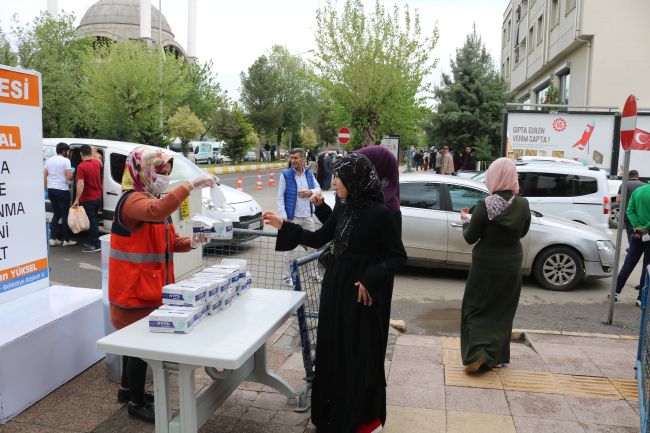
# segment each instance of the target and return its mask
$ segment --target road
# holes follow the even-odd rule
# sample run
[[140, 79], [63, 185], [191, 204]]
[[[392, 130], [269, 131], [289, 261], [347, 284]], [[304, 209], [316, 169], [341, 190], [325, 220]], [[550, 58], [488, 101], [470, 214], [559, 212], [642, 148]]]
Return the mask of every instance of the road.
[[[542, 288], [531, 278], [524, 278], [520, 303], [515, 320], [515, 328], [539, 329], [638, 335], [640, 311], [634, 304], [637, 294], [633, 285], [638, 284], [640, 273], [640, 264], [630, 278], [615, 309], [613, 325], [605, 325], [611, 279], [595, 280], [584, 282], [571, 292], [553, 292]], [[463, 271], [418, 269], [409, 267], [395, 277], [392, 318], [405, 320], [408, 333], [435, 335], [458, 334], [462, 297], [467, 273]], [[52, 247], [50, 256], [52, 272], [51, 277], [53, 282], [84, 287], [101, 288], [100, 253], [82, 253], [80, 247]], [[268, 173], [262, 175], [263, 191], [255, 190], [257, 173], [243, 173], [242, 178], [244, 192], [251, 194], [265, 210], [275, 210], [277, 187], [268, 187]], [[239, 174], [219, 175], [223, 184], [235, 187]], [[275, 171], [275, 182], [277, 186], [279, 171]]]

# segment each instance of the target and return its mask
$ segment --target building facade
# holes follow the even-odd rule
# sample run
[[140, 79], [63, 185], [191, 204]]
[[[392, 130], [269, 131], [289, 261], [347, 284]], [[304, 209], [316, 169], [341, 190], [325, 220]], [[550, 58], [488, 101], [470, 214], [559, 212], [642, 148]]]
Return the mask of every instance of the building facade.
[[607, 0], [511, 0], [504, 13], [502, 36], [501, 74], [515, 93], [515, 100], [522, 103], [539, 104], [546, 102], [551, 84], [559, 90], [558, 103], [575, 106], [621, 107], [629, 94], [634, 94], [639, 100], [638, 107], [650, 107], [650, 86], [648, 75], [650, 68], [650, 27], [647, 23], [650, 16], [650, 0], [626, 0], [618, 3]]

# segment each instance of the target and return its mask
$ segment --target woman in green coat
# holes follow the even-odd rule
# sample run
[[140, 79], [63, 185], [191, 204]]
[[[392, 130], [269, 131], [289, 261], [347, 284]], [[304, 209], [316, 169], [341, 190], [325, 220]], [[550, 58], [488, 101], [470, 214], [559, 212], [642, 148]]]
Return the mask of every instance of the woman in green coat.
[[486, 185], [490, 195], [479, 202], [470, 216], [467, 208], [461, 211], [464, 238], [470, 244], [476, 244], [473, 249], [471, 265], [462, 302], [461, 341], [461, 355], [467, 373], [475, 373], [484, 365], [491, 368], [509, 362], [511, 333], [521, 289], [523, 251], [520, 240], [528, 231], [531, 218], [528, 201], [518, 196], [519, 188], [515, 162], [506, 158], [500, 158], [491, 164], [486, 174]]

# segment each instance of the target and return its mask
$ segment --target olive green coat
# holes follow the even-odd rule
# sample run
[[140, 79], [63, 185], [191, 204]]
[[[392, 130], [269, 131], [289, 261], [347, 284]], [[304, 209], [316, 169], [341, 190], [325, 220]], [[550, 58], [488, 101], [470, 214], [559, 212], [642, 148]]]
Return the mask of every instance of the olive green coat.
[[[516, 196], [510, 206], [492, 220], [489, 221], [485, 201], [481, 200], [476, 206], [472, 214], [471, 221], [463, 225], [463, 236], [470, 245], [476, 243], [473, 249], [471, 266], [466, 284], [462, 305], [461, 332], [461, 353], [465, 366], [483, 356], [489, 367], [494, 367], [498, 364], [510, 362], [510, 340], [513, 322], [520, 296], [522, 272], [522, 248], [520, 240], [528, 231], [531, 219], [528, 201], [524, 198]], [[508, 201], [512, 196], [511, 191], [496, 193]]]

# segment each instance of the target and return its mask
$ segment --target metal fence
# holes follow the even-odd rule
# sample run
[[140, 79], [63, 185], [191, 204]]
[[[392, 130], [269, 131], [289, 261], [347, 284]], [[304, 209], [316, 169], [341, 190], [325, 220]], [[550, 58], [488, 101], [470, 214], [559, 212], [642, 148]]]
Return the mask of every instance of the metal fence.
[[650, 319], [647, 306], [648, 301], [650, 265], [645, 272], [644, 286], [641, 293], [642, 307], [640, 330], [636, 367], [637, 380], [639, 393], [640, 417], [641, 432], [646, 433], [650, 424]]

